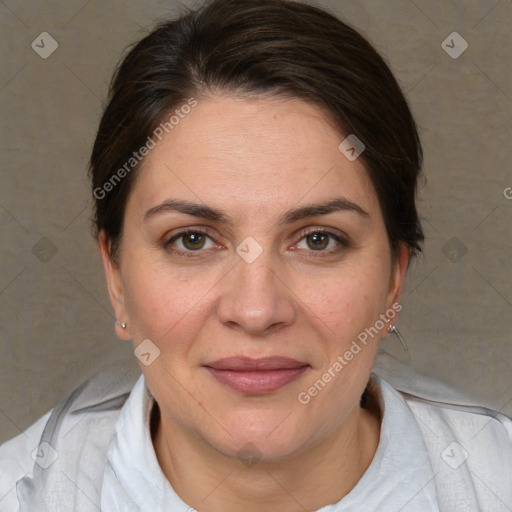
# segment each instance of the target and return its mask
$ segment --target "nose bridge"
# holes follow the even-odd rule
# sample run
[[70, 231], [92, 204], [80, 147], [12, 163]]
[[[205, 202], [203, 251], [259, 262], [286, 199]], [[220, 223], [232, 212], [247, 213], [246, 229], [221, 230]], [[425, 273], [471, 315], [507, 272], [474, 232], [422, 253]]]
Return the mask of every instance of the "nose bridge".
[[271, 251], [264, 251], [252, 261], [241, 256], [234, 269], [220, 299], [218, 307], [218, 317], [225, 324], [236, 325], [248, 332], [255, 333], [261, 333], [278, 324], [287, 325], [293, 321], [295, 310], [290, 292], [283, 284], [276, 273]]
[[237, 280], [241, 288], [238, 292], [240, 297], [247, 295], [255, 304], [259, 302], [266, 304], [276, 299], [276, 282], [277, 278], [273, 269], [271, 257], [268, 255], [261, 255], [258, 259], [251, 263], [244, 262], [240, 262], [236, 272], [237, 276]]

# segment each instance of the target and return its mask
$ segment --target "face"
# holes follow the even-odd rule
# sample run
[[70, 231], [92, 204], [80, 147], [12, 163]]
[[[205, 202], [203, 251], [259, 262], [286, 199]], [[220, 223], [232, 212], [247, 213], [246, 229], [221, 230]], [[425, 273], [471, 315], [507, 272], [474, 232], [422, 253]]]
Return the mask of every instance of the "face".
[[380, 339], [387, 334], [388, 323], [381, 318], [398, 300], [407, 263], [405, 248], [394, 265], [378, 200], [361, 160], [350, 161], [337, 149], [343, 138], [320, 110], [300, 100], [246, 99], [223, 96], [198, 100], [198, 105], [147, 155], [127, 203], [118, 265], [109, 260], [105, 238], [100, 244], [115, 315], [128, 326], [118, 334], [133, 341], [135, 347], [148, 338], [161, 352], [149, 365], [140, 364], [148, 386], [160, 406], [162, 422], [233, 458], [249, 442], [270, 462], [289, 457], [318, 444], [342, 428], [345, 419], [354, 414], [370, 374]]

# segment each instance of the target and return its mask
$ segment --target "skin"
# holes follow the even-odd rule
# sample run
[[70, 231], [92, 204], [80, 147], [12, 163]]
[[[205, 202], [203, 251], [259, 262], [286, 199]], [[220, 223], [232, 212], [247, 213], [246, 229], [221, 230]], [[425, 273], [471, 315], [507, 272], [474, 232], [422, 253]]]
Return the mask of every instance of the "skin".
[[[298, 394], [311, 387], [367, 326], [373, 326], [381, 314], [398, 302], [410, 254], [404, 246], [394, 264], [378, 199], [360, 158], [351, 162], [337, 149], [344, 137], [319, 109], [302, 101], [271, 98], [245, 99], [228, 96], [201, 98], [198, 104], [147, 156], [127, 203], [118, 264], [111, 261], [107, 236], [100, 235], [100, 246], [110, 297], [117, 318], [128, 326], [116, 332], [124, 339], [132, 339], [135, 347], [148, 337], [162, 352], [151, 365], [140, 367], [161, 411], [152, 441], [162, 470], [180, 497], [199, 512], [315, 510], [339, 500], [353, 488], [370, 464], [378, 445], [380, 430], [379, 411], [362, 409], [358, 404], [371, 372], [380, 340], [387, 335], [387, 325], [305, 406], [298, 401]], [[256, 358], [279, 355], [293, 358], [311, 365], [298, 379], [271, 394], [247, 395], [220, 384], [202, 365], [235, 354]], [[200, 218], [168, 209], [145, 218], [145, 212], [170, 199], [185, 200], [222, 211], [230, 222]], [[297, 219], [290, 223], [279, 222], [286, 212], [302, 206], [327, 202], [342, 196], [365, 211], [344, 210]], [[243, 260], [235, 250], [250, 235], [264, 250], [251, 264]], [[164, 245], [184, 227], [208, 232], [203, 246], [189, 236]], [[249, 442], [262, 458], [248, 467], [236, 455]], [[347, 240], [347, 247], [328, 236], [319, 250], [311, 234], [325, 229]]]

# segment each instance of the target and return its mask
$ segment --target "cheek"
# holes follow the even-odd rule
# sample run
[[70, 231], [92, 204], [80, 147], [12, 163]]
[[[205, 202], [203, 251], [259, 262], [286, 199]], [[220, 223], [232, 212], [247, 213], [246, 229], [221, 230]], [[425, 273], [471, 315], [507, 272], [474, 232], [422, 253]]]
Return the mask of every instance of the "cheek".
[[349, 341], [367, 327], [374, 324], [380, 314], [385, 312], [388, 283], [388, 277], [382, 269], [376, 269], [371, 273], [367, 267], [366, 271], [362, 268], [330, 273], [323, 278], [312, 281], [310, 277], [305, 278], [297, 293], [301, 303], [305, 305], [305, 314], [309, 317], [317, 318], [324, 326], [324, 330], [330, 332], [333, 338], [343, 343]]
[[215, 280], [203, 274], [199, 280], [198, 277], [184, 277], [171, 272], [170, 268], [158, 268], [141, 259], [141, 264], [130, 265], [130, 270], [126, 284], [126, 304], [129, 317], [136, 331], [132, 333], [135, 339], [139, 337], [147, 337], [157, 342], [163, 343], [170, 339], [178, 340], [188, 338], [183, 334], [192, 330], [199, 325], [198, 316], [204, 315], [210, 304], [210, 298], [206, 292], [214, 288]]

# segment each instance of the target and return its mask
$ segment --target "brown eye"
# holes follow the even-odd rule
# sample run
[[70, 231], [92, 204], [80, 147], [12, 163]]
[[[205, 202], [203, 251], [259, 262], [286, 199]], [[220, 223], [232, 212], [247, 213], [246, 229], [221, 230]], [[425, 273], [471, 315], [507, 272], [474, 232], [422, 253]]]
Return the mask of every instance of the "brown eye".
[[191, 250], [195, 250], [202, 249], [205, 244], [206, 238], [204, 234], [197, 232], [186, 233], [186, 234], [182, 235], [183, 245], [186, 249]]
[[303, 232], [302, 237], [297, 245], [297, 248], [308, 251], [312, 256], [312, 253], [319, 253], [316, 255], [331, 255], [341, 251], [349, 247], [349, 243], [341, 236], [332, 232], [323, 230], [317, 230], [315, 231]]
[[176, 234], [166, 242], [164, 244], [165, 249], [175, 253], [184, 253], [199, 252], [204, 249], [204, 250], [213, 248], [215, 245], [211, 237], [204, 232], [192, 230], [187, 230]]
[[315, 250], [322, 250], [326, 248], [329, 244], [330, 236], [326, 233], [319, 232], [315, 232], [306, 236], [306, 241], [309, 248]]

